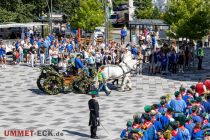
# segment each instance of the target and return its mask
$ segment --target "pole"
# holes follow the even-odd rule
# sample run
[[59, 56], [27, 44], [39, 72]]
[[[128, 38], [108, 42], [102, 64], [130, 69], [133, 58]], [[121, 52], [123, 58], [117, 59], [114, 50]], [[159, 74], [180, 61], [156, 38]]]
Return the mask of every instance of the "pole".
[[104, 0], [104, 4], [105, 16], [105, 48], [107, 48], [107, 25], [106, 12], [106, 1]]
[[104, 2], [105, 14], [105, 48], [107, 48], [108, 44], [109, 34], [108, 36], [109, 32], [109, 25], [108, 20], [109, 16], [108, 18], [109, 14], [109, 10], [107, 5], [107, 1], [106, 0], [102, 1]]
[[52, 11], [53, 13], [52, 9], [53, 5], [52, 7], [52, 0], [51, 1], [51, 11], [50, 9], [51, 13], [50, 18], [51, 16], [50, 21], [50, 32], [52, 35]]

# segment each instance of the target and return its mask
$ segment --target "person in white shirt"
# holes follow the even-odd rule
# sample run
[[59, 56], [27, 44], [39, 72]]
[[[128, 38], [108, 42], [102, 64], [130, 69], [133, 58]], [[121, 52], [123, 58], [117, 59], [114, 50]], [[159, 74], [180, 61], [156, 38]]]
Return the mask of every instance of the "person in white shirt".
[[51, 55], [52, 59], [51, 57], [51, 63], [55, 64], [54, 65], [58, 64], [58, 51], [56, 47], [52, 47]]
[[98, 69], [102, 64], [102, 54], [101, 53], [97, 51], [95, 55], [95, 56], [96, 65], [97, 71]]
[[20, 65], [24, 60], [23, 48], [23, 44], [20, 44], [20, 47], [18, 48], [20, 56], [19, 58], [20, 60]]

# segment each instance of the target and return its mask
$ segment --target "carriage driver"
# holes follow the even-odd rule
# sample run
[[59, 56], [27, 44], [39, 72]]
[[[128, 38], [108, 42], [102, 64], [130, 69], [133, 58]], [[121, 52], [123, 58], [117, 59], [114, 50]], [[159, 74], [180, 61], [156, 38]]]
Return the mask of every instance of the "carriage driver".
[[98, 77], [99, 86], [97, 96], [101, 90], [105, 90], [103, 91], [105, 92], [108, 97], [109, 95], [111, 92], [111, 91], [107, 86], [107, 85], [106, 81], [107, 83], [106, 79], [107, 81], [104, 71], [105, 66], [102, 66], [99, 68]]
[[81, 54], [77, 54], [77, 58], [76, 56], [74, 63], [75, 61], [75, 67], [77, 75], [78, 75], [81, 69], [83, 69], [86, 73], [89, 78], [89, 73], [88, 69], [84, 66], [81, 60], [81, 56], [82, 58]]

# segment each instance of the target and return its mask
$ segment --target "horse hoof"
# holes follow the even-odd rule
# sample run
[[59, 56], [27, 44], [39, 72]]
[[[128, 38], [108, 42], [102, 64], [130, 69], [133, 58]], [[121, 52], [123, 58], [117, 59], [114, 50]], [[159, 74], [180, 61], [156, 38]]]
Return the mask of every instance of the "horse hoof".
[[129, 88], [129, 90], [132, 90], [132, 88]]

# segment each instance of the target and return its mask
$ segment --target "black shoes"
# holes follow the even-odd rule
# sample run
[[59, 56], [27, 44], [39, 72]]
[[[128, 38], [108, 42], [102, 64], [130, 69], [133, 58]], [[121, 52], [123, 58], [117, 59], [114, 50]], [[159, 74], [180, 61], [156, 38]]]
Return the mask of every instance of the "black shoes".
[[99, 137], [97, 136], [93, 136], [95, 137], [91, 136], [90, 138], [95, 139], [99, 139]]

